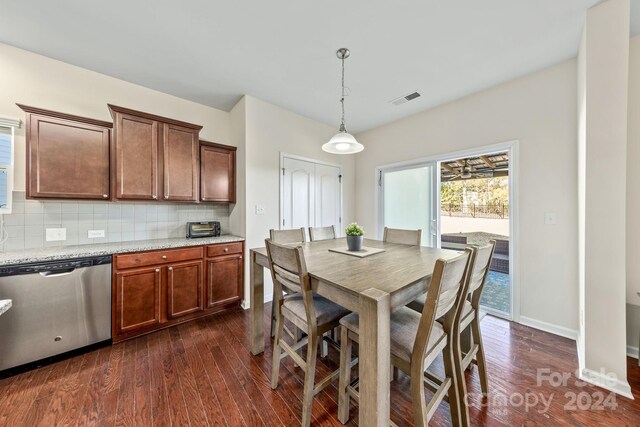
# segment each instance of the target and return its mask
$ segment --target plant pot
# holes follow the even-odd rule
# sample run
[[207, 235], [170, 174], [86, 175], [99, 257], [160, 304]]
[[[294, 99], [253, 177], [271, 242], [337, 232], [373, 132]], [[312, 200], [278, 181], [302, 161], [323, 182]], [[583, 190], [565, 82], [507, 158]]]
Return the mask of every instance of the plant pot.
[[364, 236], [347, 236], [347, 240], [348, 250], [351, 251], [359, 251], [362, 249], [363, 237]]

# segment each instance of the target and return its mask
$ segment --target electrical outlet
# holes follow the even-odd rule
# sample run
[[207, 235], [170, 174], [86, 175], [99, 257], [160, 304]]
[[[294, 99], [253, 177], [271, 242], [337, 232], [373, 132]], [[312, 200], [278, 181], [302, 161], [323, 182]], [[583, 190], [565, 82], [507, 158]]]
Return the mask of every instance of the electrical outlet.
[[264, 215], [265, 213], [265, 207], [262, 205], [255, 205], [255, 214], [258, 215]]
[[62, 241], [66, 240], [66, 228], [47, 228], [46, 231], [46, 241]]
[[88, 238], [101, 238], [105, 237], [105, 231], [103, 230], [88, 230]]

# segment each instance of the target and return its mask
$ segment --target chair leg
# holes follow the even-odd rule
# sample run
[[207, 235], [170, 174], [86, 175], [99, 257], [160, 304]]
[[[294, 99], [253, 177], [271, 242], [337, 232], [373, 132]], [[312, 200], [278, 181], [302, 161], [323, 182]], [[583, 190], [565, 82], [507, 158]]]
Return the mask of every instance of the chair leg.
[[314, 397], [314, 390], [315, 372], [318, 344], [318, 334], [314, 331], [309, 331], [307, 350], [307, 363], [305, 375], [303, 394], [301, 427], [306, 427], [310, 426], [312, 405]]
[[451, 385], [448, 394], [451, 416], [453, 426], [461, 426], [465, 427], [469, 424], [463, 424], [463, 420], [468, 420], [468, 415], [465, 419], [461, 415], [461, 410], [466, 410], [466, 406], [462, 406], [460, 400], [462, 397], [459, 390], [454, 360], [454, 353], [451, 339], [443, 350], [443, 359], [446, 377], [451, 378]]
[[347, 389], [351, 381], [351, 368], [352, 346], [352, 342], [348, 337], [348, 331], [346, 327], [341, 327], [340, 367], [339, 386], [338, 391], [339, 395], [338, 410], [338, 419], [342, 424], [346, 424], [349, 420], [350, 404], [350, 397], [347, 391]]
[[486, 396], [488, 395], [488, 380], [487, 373], [486, 362], [482, 338], [481, 336], [480, 325], [479, 313], [476, 313], [475, 319], [471, 322], [471, 326], [473, 337], [473, 339], [478, 346], [478, 350], [476, 356], [477, 364], [480, 378], [481, 388], [483, 395]]
[[[460, 339], [460, 333], [453, 337], [451, 349], [452, 352], [451, 357], [453, 364], [455, 377], [451, 377], [456, 383], [456, 388], [457, 402], [459, 409], [460, 421], [460, 425], [465, 426], [470, 425], [469, 416], [466, 398], [466, 394], [465, 371], [462, 365], [462, 347]], [[453, 406], [451, 406], [451, 410], [453, 411]]]
[[282, 337], [284, 327], [283, 322], [281, 316], [277, 316], [275, 327], [275, 338], [273, 344], [272, 366], [271, 379], [271, 385], [272, 389], [276, 389], [278, 385], [279, 374], [281, 353], [280, 341]]
[[414, 416], [414, 425], [417, 427], [427, 427], [429, 421], [427, 417], [428, 412], [425, 397], [425, 390], [423, 379], [423, 366], [411, 366], [410, 382], [411, 396], [413, 404]]

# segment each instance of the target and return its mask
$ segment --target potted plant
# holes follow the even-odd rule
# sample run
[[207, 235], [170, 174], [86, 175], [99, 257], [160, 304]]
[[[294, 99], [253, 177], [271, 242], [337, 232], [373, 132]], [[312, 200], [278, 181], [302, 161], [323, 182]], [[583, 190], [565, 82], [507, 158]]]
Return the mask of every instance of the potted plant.
[[364, 231], [363, 227], [355, 223], [350, 223], [345, 229], [345, 231], [347, 238], [348, 251], [360, 251], [362, 248], [363, 239]]

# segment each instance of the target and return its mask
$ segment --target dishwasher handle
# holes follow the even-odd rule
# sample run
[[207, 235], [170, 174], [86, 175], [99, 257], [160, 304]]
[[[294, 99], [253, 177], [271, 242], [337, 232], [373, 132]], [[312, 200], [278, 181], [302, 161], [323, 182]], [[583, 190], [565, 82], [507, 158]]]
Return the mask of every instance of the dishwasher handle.
[[40, 276], [48, 278], [58, 277], [68, 275], [75, 271], [75, 268], [69, 268], [65, 269], [55, 270], [43, 271], [39, 272]]

